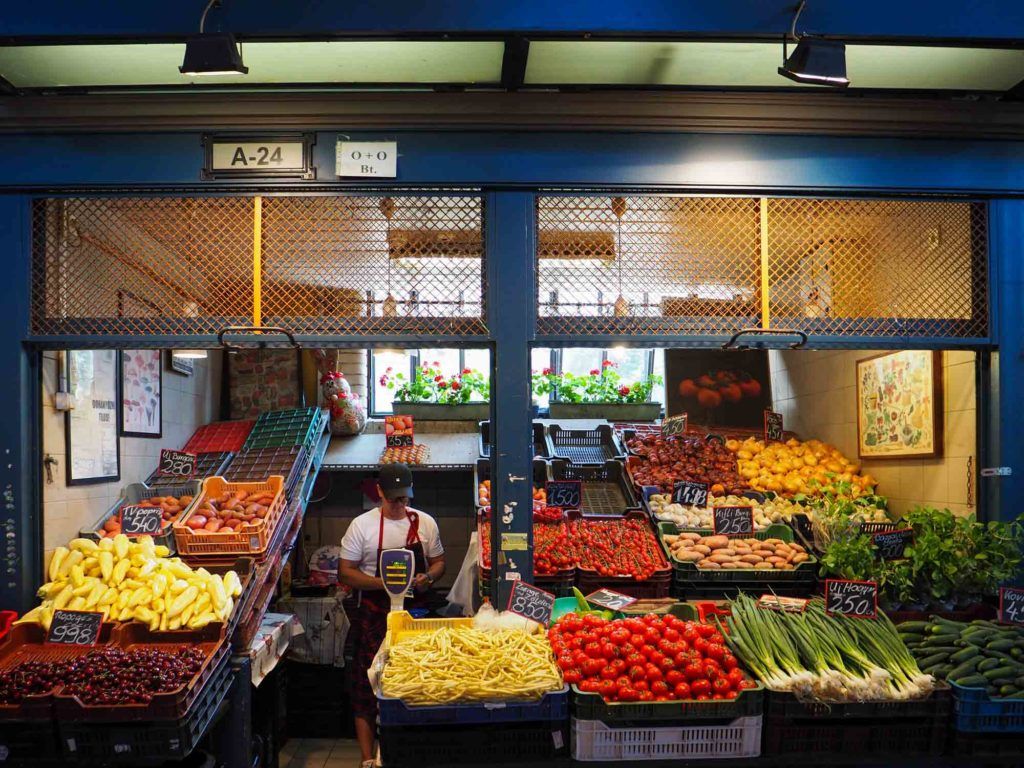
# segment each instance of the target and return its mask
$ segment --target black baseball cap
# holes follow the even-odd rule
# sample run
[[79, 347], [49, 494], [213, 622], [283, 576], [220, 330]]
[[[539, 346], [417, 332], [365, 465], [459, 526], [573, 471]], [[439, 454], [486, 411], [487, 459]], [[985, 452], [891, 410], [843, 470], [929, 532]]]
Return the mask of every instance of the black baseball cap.
[[413, 480], [412, 474], [408, 466], [403, 463], [390, 463], [382, 466], [379, 473], [378, 483], [386, 498], [390, 500], [403, 496], [412, 498], [413, 494], [412, 488]]

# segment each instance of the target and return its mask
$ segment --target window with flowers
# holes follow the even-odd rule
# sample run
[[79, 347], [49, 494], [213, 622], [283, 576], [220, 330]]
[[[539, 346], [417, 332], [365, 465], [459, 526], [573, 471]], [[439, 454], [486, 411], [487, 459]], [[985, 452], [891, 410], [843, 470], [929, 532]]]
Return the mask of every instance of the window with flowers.
[[664, 402], [664, 357], [661, 350], [614, 347], [605, 349], [593, 348], [533, 349], [532, 354], [532, 385], [534, 402], [542, 408], [547, 406], [552, 399], [568, 402], [615, 402], [619, 403]]
[[393, 403], [412, 402], [436, 403], [453, 405], [472, 402], [487, 402], [490, 394], [490, 354], [488, 350], [466, 349], [421, 349], [417, 350], [371, 350], [369, 358], [372, 385], [370, 406], [372, 415], [386, 415], [394, 412]]

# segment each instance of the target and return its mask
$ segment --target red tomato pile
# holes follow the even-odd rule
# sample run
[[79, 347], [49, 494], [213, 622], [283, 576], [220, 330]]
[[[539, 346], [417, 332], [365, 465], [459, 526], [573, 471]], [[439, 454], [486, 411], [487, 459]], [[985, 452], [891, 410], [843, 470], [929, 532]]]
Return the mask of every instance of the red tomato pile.
[[[569, 538], [567, 526], [561, 521], [554, 523], [535, 520], [533, 528], [534, 542], [534, 574], [547, 576], [556, 575], [559, 571], [576, 566], [576, 553]], [[489, 520], [481, 524], [481, 547], [484, 568], [491, 568], [491, 551], [490, 544], [491, 528]]]
[[756, 686], [751, 678], [739, 668], [737, 660], [725, 645], [723, 635], [713, 626], [680, 619], [672, 615], [662, 616], [653, 615], [609, 621], [595, 614], [580, 615], [573, 613], [561, 617], [548, 631], [549, 641], [566, 683], [576, 685], [583, 692], [598, 693], [608, 702], [695, 700], [701, 701], [734, 699], [744, 689]]
[[598, 520], [584, 518], [570, 521], [568, 525], [570, 536], [576, 547], [579, 567], [596, 571], [599, 575], [614, 577], [626, 576], [642, 581], [650, 578], [657, 569], [667, 567], [663, 553], [646, 520], [634, 518]]

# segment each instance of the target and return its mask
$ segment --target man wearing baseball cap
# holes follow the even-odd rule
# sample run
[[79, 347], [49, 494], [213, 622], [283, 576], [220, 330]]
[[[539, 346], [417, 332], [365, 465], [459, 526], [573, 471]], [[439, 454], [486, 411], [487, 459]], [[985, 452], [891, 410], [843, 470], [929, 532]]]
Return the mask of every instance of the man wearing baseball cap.
[[445, 573], [445, 560], [437, 524], [432, 517], [408, 505], [414, 493], [412, 472], [405, 464], [395, 463], [381, 466], [377, 484], [381, 505], [355, 518], [342, 538], [338, 580], [359, 592], [359, 606], [352, 620], [355, 650], [352, 668], [352, 707], [355, 718], [355, 730], [362, 754], [363, 766], [372, 766], [377, 702], [366, 674], [385, 636], [390, 602], [379, 571], [380, 552], [387, 549], [406, 548], [413, 552], [415, 566], [414, 593], [410, 608], [427, 603], [432, 585]]

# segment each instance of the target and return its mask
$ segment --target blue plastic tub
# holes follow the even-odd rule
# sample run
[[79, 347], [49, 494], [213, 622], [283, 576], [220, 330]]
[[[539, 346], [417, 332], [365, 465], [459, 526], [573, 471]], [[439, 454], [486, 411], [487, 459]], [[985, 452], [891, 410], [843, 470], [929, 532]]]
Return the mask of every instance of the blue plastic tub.
[[475, 724], [538, 721], [558, 721], [567, 719], [569, 711], [569, 690], [566, 685], [562, 690], [545, 694], [539, 702], [496, 702], [427, 706], [408, 706], [399, 699], [377, 696], [381, 726], [445, 724]]

